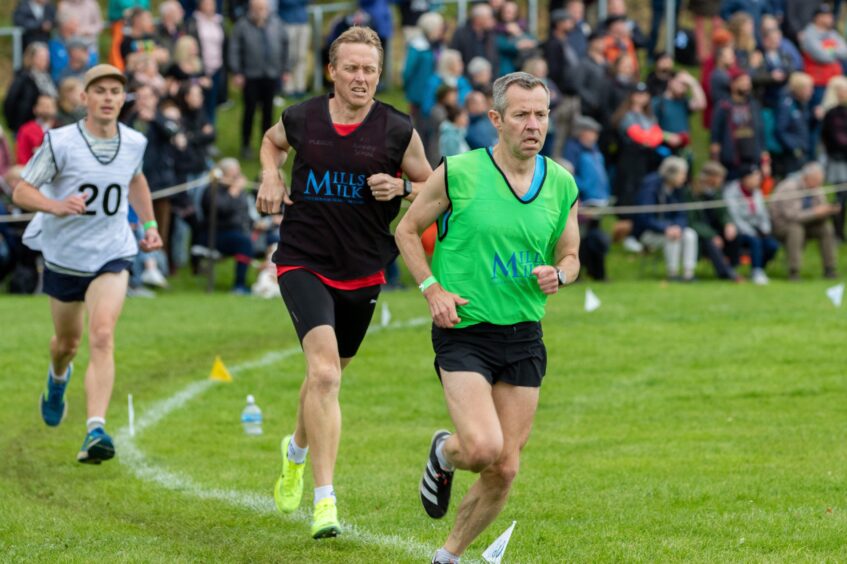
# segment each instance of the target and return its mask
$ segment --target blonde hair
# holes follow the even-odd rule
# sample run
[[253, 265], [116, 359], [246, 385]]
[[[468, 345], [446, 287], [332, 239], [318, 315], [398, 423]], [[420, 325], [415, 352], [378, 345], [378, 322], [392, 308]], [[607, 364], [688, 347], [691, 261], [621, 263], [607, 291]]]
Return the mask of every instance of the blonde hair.
[[791, 94], [796, 94], [805, 86], [813, 86], [813, 80], [811, 76], [802, 72], [792, 72], [788, 81], [788, 89]]
[[840, 105], [837, 93], [839, 89], [847, 89], [847, 76], [839, 75], [830, 79], [827, 84], [821, 105], [824, 111], [827, 112], [831, 109]]
[[750, 23], [754, 24], [753, 18], [748, 14], [744, 12], [737, 12], [729, 18], [727, 26], [734, 39], [735, 47], [739, 50], [751, 53], [756, 49], [756, 45], [755, 34], [745, 35], [744, 28], [745, 24]]
[[[203, 70], [202, 62], [199, 55], [199, 46], [196, 39], [192, 36], [188, 35], [184, 35], [177, 40], [174, 48], [173, 61], [188, 72], [201, 73]], [[192, 47], [194, 48], [192, 53]]]
[[344, 32], [331, 43], [329, 54], [329, 64], [334, 67], [337, 65], [338, 50], [342, 44], [364, 44], [376, 48], [379, 56], [379, 70], [381, 71], [383, 67], [384, 51], [381, 41], [375, 31], [367, 27], [353, 26]]

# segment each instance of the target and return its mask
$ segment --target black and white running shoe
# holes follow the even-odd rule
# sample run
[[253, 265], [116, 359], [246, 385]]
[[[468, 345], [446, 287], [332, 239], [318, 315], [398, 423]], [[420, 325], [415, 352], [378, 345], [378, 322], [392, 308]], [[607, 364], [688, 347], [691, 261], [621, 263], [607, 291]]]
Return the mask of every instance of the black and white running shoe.
[[438, 430], [433, 436], [427, 462], [420, 485], [420, 499], [427, 514], [432, 518], [442, 518], [447, 512], [451, 494], [452, 482], [454, 473], [443, 470], [440, 465], [436, 453], [436, 447], [452, 434], [445, 430]]

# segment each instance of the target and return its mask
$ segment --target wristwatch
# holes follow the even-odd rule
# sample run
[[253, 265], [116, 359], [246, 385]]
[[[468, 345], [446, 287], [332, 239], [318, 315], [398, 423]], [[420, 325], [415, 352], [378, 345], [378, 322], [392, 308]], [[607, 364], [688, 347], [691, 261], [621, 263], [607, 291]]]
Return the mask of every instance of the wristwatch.
[[565, 286], [567, 283], [567, 281], [565, 273], [561, 270], [557, 268], [556, 270], [558, 281], [559, 286]]
[[403, 179], [404, 188], [403, 193], [403, 197], [409, 196], [412, 192], [413, 190], [413, 186], [411, 181], [407, 179]]

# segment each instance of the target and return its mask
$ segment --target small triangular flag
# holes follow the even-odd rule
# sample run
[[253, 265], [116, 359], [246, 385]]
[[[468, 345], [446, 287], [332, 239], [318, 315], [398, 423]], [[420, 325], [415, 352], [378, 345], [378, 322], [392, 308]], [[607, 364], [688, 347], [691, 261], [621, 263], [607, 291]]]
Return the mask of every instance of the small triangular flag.
[[490, 564], [500, 564], [517, 521], [513, 521], [509, 528], [502, 534], [483, 552], [482, 556], [485, 561]]
[[601, 302], [599, 298], [595, 295], [590, 288], [586, 289], [585, 298], [585, 303], [584, 308], [586, 312], [592, 312], [596, 310], [601, 306]]
[[392, 317], [387, 302], [382, 303], [380, 323], [383, 328], [389, 325]]
[[209, 378], [214, 381], [227, 382], [232, 382], [232, 377], [230, 373], [221, 360], [220, 356], [216, 356], [213, 365]]
[[827, 297], [831, 300], [835, 307], [841, 307], [842, 302], [845, 288], [845, 284], [844, 283], [828, 288], [826, 292]]

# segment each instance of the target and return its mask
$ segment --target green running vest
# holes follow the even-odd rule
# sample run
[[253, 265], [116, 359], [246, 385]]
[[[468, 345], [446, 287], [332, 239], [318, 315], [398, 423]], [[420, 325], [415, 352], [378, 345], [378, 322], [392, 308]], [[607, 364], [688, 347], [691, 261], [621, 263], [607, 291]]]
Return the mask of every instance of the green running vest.
[[432, 262], [432, 272], [443, 288], [470, 301], [467, 305], [458, 307], [459, 328], [485, 322], [502, 325], [541, 320], [545, 313], [546, 296], [539, 288], [532, 270], [538, 265], [553, 265], [556, 245], [564, 229], [570, 209], [577, 200], [578, 190], [571, 174], [552, 160], [537, 155], [534, 177], [527, 193], [521, 199], [513, 192], [504, 175], [494, 161], [489, 149], [483, 148], [445, 159], [446, 188], [452, 206], [438, 219], [438, 234]]

